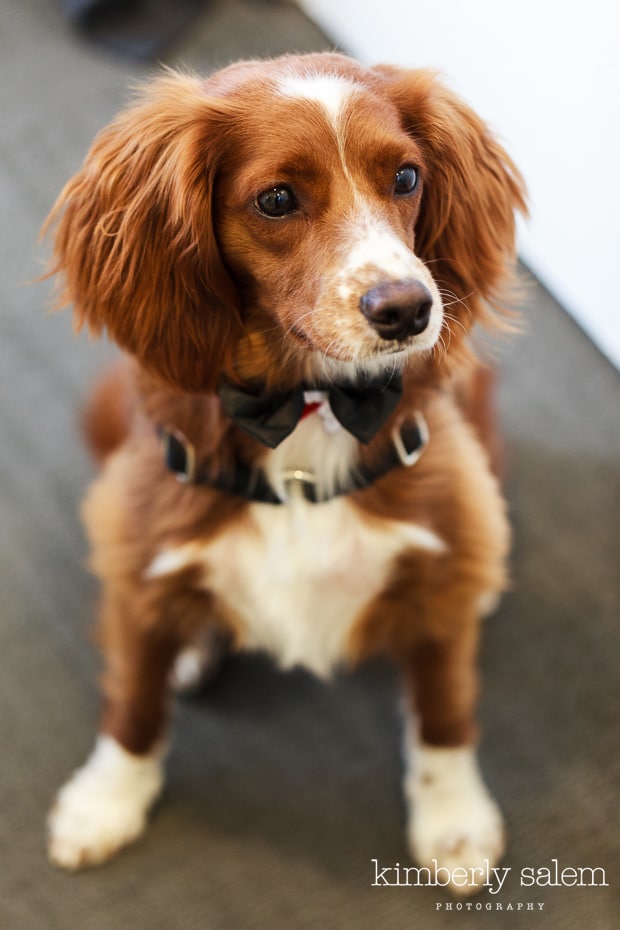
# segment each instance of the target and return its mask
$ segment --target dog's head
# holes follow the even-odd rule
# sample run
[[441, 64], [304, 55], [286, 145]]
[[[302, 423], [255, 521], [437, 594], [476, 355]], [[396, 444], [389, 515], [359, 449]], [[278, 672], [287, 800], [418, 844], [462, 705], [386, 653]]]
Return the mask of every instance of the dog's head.
[[320, 54], [233, 65], [206, 80], [170, 72], [146, 87], [138, 99], [98, 136], [80, 172], [68, 183], [50, 217], [57, 221], [55, 269], [64, 272], [63, 302], [74, 302], [77, 323], [108, 334], [150, 370], [175, 386], [191, 390], [212, 389], [223, 373], [273, 381], [284, 367], [309, 377], [321, 370], [330, 374], [402, 368], [405, 362], [440, 357], [447, 346], [456, 350], [473, 323], [488, 316], [487, 304], [497, 302], [514, 246], [514, 209], [524, 209], [523, 183], [510, 160], [480, 119], [429, 72], [380, 67], [367, 69], [340, 55]]

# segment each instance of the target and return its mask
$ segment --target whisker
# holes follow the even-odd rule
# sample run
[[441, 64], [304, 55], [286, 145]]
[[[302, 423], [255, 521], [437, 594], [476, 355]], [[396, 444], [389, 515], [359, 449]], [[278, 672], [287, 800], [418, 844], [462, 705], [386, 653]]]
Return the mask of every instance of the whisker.
[[469, 332], [468, 331], [464, 324], [456, 317], [450, 314], [444, 314], [444, 319], [459, 326], [463, 331], [465, 333]]
[[446, 288], [438, 288], [443, 302], [445, 295], [451, 299], [444, 303], [444, 307], [448, 307], [457, 304], [461, 304], [467, 312], [471, 314], [471, 310], [467, 304], [467, 300], [476, 294], [475, 289], [463, 297], [459, 297], [454, 292], [449, 290]]
[[439, 362], [444, 359], [447, 354], [447, 348], [442, 334], [440, 333], [439, 337], [437, 342], [433, 348], [433, 355], [437, 357]]
[[287, 334], [291, 332], [294, 326], [298, 326], [299, 324], [304, 322], [305, 319], [315, 313], [315, 308], [309, 308], [303, 313], [298, 317], [295, 320], [286, 330]]

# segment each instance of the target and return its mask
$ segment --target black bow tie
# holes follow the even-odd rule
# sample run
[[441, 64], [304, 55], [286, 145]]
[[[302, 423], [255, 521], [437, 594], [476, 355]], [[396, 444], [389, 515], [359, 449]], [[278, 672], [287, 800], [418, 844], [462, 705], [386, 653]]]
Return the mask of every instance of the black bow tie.
[[323, 390], [328, 396], [332, 412], [342, 426], [363, 443], [368, 443], [385, 423], [397, 406], [402, 394], [402, 382], [400, 376], [391, 375], [376, 379], [366, 379], [353, 385], [299, 386], [290, 391], [276, 393], [265, 396], [225, 383], [221, 384], [218, 391], [224, 410], [239, 427], [268, 447], [274, 448], [293, 431], [304, 413], [304, 391]]

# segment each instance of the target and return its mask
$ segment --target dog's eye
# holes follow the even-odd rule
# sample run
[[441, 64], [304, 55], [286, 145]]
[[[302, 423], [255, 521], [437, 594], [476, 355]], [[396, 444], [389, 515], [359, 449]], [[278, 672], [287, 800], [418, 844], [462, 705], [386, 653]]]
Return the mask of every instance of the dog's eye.
[[418, 185], [418, 172], [413, 166], [407, 165], [398, 169], [395, 175], [394, 186], [395, 193], [399, 195], [404, 195], [412, 193]]
[[297, 202], [291, 189], [286, 186], [280, 186], [261, 192], [256, 199], [256, 206], [265, 216], [276, 218], [282, 217], [289, 213], [293, 212], [297, 207]]

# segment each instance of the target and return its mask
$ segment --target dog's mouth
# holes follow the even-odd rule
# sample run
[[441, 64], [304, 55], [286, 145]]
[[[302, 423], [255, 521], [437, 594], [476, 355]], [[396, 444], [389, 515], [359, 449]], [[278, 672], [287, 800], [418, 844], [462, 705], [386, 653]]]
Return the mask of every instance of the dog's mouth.
[[407, 363], [416, 355], [427, 355], [433, 346], [421, 346], [415, 336], [403, 341], [381, 341], [370, 340], [353, 346], [345, 341], [339, 342], [333, 341], [324, 347], [301, 329], [294, 327], [288, 330], [298, 347], [307, 351], [308, 359], [319, 360], [327, 370], [333, 368], [337, 370], [344, 368], [353, 372], [375, 376], [384, 371], [401, 372]]
[[300, 328], [296, 326], [292, 326], [289, 330], [290, 335], [295, 339], [300, 346], [309, 349], [314, 349], [316, 348], [309, 336]]
[[310, 384], [348, 383], [353, 384], [359, 381], [378, 379], [385, 377], [400, 377], [410, 355], [405, 351], [384, 351], [375, 355], [338, 357], [327, 354], [320, 350], [316, 349], [305, 355], [300, 371], [303, 380]]

